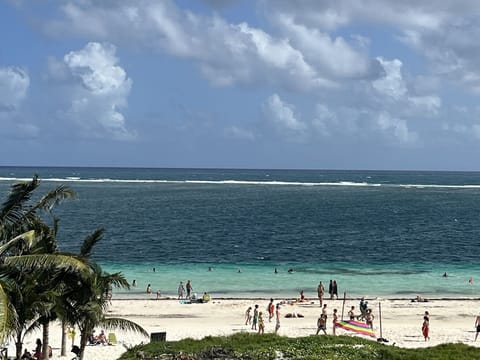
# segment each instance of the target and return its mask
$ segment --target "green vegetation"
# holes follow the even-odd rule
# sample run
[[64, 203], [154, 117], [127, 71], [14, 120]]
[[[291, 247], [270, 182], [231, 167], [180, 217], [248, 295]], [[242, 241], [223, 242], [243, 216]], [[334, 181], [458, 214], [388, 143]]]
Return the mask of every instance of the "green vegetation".
[[[42, 358], [48, 360], [49, 326], [52, 321], [61, 320], [64, 330], [68, 326], [75, 326], [80, 329], [80, 359], [83, 359], [83, 352], [88, 338], [95, 326], [102, 326], [107, 329], [116, 328], [135, 331], [148, 335], [139, 325], [125, 319], [106, 317], [105, 315], [111, 294], [112, 287], [130, 287], [121, 273], [110, 274], [103, 271], [90, 257], [93, 247], [103, 236], [103, 229], [97, 230], [85, 238], [78, 254], [59, 252], [57, 245], [57, 234], [59, 227], [59, 219], [53, 216], [53, 209], [63, 201], [74, 196], [74, 191], [61, 185], [40, 197], [35, 195], [40, 183], [36, 175], [31, 181], [18, 183], [13, 185], [7, 198], [0, 208], [0, 342], [9, 337], [15, 339], [16, 349], [16, 360], [21, 358], [24, 337], [33, 330], [41, 328], [43, 341]], [[62, 339], [62, 355], [66, 355], [65, 335]]]
[[142, 358], [146, 360], [155, 359], [189, 360], [200, 359], [235, 359], [266, 360], [270, 359], [335, 360], [374, 360], [383, 359], [394, 360], [398, 359], [415, 360], [461, 360], [480, 359], [480, 349], [462, 344], [449, 344], [419, 349], [405, 349], [356, 337], [340, 336], [313, 336], [298, 338], [291, 338], [276, 336], [272, 334], [259, 335], [255, 334], [242, 333], [226, 337], [207, 337], [201, 340], [186, 339], [174, 342], [155, 342], [133, 348], [123, 355], [119, 360], [134, 360]]

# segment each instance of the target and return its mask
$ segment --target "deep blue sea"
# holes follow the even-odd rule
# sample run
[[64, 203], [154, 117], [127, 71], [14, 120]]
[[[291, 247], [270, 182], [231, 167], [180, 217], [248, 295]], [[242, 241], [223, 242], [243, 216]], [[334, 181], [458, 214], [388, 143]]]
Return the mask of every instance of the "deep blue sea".
[[63, 183], [77, 191], [77, 197], [60, 204], [53, 213], [60, 218], [59, 244], [62, 251], [78, 251], [83, 238], [98, 227], [106, 228], [105, 237], [95, 250], [94, 258], [109, 272], [121, 271], [130, 281], [136, 278], [138, 286], [128, 291], [116, 292], [117, 297], [146, 297], [145, 288], [148, 283], [166, 295], [175, 296], [179, 281], [192, 280], [194, 292], [210, 291], [214, 297], [296, 297], [302, 288], [307, 296], [315, 297], [317, 282], [337, 279], [340, 295], [408, 298], [420, 294], [427, 297], [480, 297], [480, 173], [474, 172], [338, 171], [316, 170], [256, 170], [188, 169], [0, 167], [0, 190], [4, 201], [12, 184], [38, 174], [42, 182], [40, 194]]

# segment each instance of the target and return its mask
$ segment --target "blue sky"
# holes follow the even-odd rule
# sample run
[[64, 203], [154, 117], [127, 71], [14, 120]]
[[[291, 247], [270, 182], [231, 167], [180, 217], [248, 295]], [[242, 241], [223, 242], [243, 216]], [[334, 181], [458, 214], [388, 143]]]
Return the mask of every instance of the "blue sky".
[[480, 136], [480, 2], [473, 0], [356, 0], [260, 0], [256, 1], [224, 0], [103, 0], [61, 0], [53, 1], [0, 0], [0, 165], [184, 167], [345, 169], [479, 170]]

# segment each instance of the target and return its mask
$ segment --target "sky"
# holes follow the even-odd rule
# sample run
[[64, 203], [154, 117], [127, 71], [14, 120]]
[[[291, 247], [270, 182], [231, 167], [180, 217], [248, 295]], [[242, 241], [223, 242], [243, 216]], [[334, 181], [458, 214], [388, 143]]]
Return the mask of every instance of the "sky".
[[480, 1], [470, 0], [162, 0], [0, 0], [0, 166], [89, 166], [231, 168], [422, 170], [480, 170]]

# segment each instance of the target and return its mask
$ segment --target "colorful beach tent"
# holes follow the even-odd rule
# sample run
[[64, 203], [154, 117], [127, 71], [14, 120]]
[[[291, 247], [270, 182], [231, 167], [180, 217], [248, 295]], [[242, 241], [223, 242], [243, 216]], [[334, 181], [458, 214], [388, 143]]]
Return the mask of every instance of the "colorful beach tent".
[[351, 320], [347, 321], [339, 321], [336, 326], [345, 330], [354, 332], [360, 334], [372, 337], [376, 337], [373, 331], [368, 325], [364, 323]]

